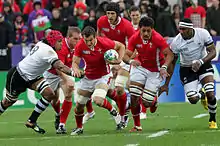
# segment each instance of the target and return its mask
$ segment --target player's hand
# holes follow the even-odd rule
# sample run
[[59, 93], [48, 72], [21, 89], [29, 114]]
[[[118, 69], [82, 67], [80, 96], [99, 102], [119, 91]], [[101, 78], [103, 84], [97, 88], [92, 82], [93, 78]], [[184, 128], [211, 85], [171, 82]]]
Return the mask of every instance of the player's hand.
[[203, 63], [203, 61], [197, 60], [193, 60], [192, 65], [192, 70], [195, 72], [197, 72], [200, 68]]
[[135, 67], [142, 65], [141, 64], [139, 61], [135, 60], [131, 60], [130, 59], [129, 64]]
[[164, 81], [168, 76], [170, 76], [166, 69], [164, 68], [160, 68], [160, 75]]
[[166, 94], [167, 96], [169, 92], [169, 88], [168, 85], [165, 84], [159, 88], [158, 97], [164, 92], [166, 92]]
[[79, 78], [82, 76], [82, 71], [79, 69], [73, 69], [72, 74], [72, 76]]

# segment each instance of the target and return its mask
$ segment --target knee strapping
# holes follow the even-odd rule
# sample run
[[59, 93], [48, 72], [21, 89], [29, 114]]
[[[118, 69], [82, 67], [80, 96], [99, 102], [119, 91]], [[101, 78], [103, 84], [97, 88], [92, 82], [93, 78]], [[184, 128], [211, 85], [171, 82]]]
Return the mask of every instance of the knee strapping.
[[81, 104], [85, 105], [89, 99], [90, 98], [77, 94], [76, 95], [77, 101], [80, 105]]
[[214, 83], [212, 82], [208, 82], [210, 83], [207, 83], [203, 86], [206, 93], [209, 92], [214, 92]]
[[156, 92], [155, 92], [148, 90], [145, 89], [142, 96], [142, 99], [146, 101], [151, 103], [152, 102], [153, 102], [156, 95]]
[[49, 88], [49, 84], [45, 79], [41, 81], [37, 86], [37, 91], [41, 94], [48, 86]]
[[105, 98], [106, 97], [107, 91], [104, 89], [95, 89], [95, 90], [92, 95], [92, 100], [94, 97], [98, 97]]
[[135, 85], [130, 85], [129, 89], [130, 91], [130, 95], [138, 97], [140, 97], [142, 93], [143, 89], [143, 88], [140, 87]]
[[128, 80], [128, 77], [120, 75], [119, 74], [116, 78], [115, 82], [115, 86], [126, 87], [126, 84]]

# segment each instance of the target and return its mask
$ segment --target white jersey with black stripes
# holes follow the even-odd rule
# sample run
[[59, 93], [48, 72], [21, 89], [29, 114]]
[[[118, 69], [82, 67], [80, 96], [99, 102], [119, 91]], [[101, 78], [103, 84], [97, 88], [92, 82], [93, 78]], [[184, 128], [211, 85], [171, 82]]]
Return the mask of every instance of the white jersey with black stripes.
[[46, 70], [50, 68], [52, 63], [57, 60], [58, 60], [58, 56], [57, 54], [52, 47], [40, 41], [35, 46], [25, 58], [18, 64], [17, 69], [22, 77], [26, 80], [32, 80], [39, 76], [41, 76]]
[[181, 66], [188, 67], [190, 67], [192, 63], [193, 60], [198, 60], [203, 58], [206, 57], [207, 53], [206, 49], [206, 45], [211, 44], [213, 41], [211, 36], [208, 31], [202, 28], [193, 28], [195, 32], [193, 37], [192, 38], [188, 40], [184, 40], [181, 35], [180, 33], [175, 37], [171, 44], [171, 48], [173, 52], [173, 53], [178, 54], [179, 52], [180, 56], [180, 62]]

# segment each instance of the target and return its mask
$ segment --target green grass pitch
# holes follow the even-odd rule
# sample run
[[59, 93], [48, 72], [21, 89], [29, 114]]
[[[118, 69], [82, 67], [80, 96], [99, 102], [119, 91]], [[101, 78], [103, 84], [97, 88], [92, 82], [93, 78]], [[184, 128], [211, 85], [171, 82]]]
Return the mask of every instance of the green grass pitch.
[[[196, 105], [191, 105], [188, 103], [171, 103], [167, 104], [160, 104], [157, 112], [153, 114], [149, 113], [147, 120], [141, 120], [143, 131], [139, 133], [129, 133], [129, 131], [133, 125], [133, 121], [131, 117], [128, 127], [121, 131], [115, 131], [115, 124], [108, 112], [95, 106], [96, 117], [84, 125], [84, 134], [79, 136], [70, 136], [71, 129], [75, 127], [75, 123], [73, 109], [69, 116], [67, 125], [68, 135], [56, 135], [53, 122], [54, 122], [54, 112], [50, 107], [43, 113], [38, 122], [40, 126], [44, 128], [47, 132], [43, 135], [38, 134], [26, 128], [24, 124], [33, 109], [11, 109], [4, 113], [0, 118], [0, 146], [220, 146], [220, 130], [212, 130], [208, 129], [208, 115], [200, 118], [192, 118], [197, 115], [209, 113], [204, 110], [200, 103]], [[160, 136], [155, 134], [161, 131], [165, 131], [166, 133]], [[217, 121], [219, 121], [219, 112], [217, 115]]]

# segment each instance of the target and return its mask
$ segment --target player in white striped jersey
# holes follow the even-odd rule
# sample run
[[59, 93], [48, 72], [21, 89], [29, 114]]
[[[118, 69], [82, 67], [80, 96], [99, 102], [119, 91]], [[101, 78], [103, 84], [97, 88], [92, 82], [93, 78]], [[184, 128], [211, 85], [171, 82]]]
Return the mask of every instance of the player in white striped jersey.
[[[172, 51], [176, 54], [180, 54], [180, 78], [184, 87], [185, 93], [188, 99], [191, 104], [195, 104], [199, 101], [200, 97], [205, 105], [205, 101], [207, 101], [205, 106], [208, 106], [210, 116], [209, 121], [209, 128], [213, 129], [217, 128], [216, 119], [216, 114], [217, 104], [214, 89], [215, 89], [214, 84], [214, 80], [213, 75], [214, 71], [211, 64], [211, 60], [216, 56], [216, 51], [215, 46], [211, 37], [208, 31], [202, 28], [193, 28], [193, 25], [190, 19], [183, 19], [179, 24], [180, 33], [176, 36], [171, 44]], [[204, 88], [205, 94], [200, 90], [198, 92], [198, 86], [200, 82]]]
[[52, 66], [60, 71], [65, 73], [69, 75], [73, 75], [73, 71], [62, 63], [59, 59], [55, 51], [61, 49], [61, 45], [63, 36], [59, 31], [50, 31], [45, 40], [38, 42], [35, 46], [25, 58], [20, 62], [19, 62], [17, 66], [10, 69], [7, 76], [6, 87], [6, 96], [0, 103], [0, 113], [3, 113], [7, 108], [11, 106], [17, 101], [18, 97], [21, 93], [25, 92], [27, 88], [29, 88], [38, 92], [43, 96], [37, 103], [34, 110], [29, 118], [29, 119], [25, 125], [29, 128], [32, 128], [36, 132], [44, 134], [45, 130], [39, 127], [36, 122], [41, 113], [45, 110], [51, 101], [51, 100], [56, 99], [56, 95], [49, 85], [42, 76], [45, 70], [49, 69]]

